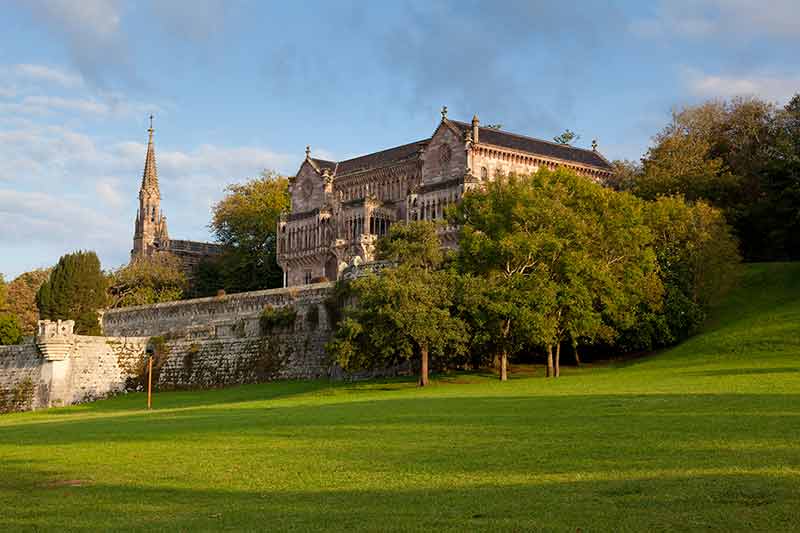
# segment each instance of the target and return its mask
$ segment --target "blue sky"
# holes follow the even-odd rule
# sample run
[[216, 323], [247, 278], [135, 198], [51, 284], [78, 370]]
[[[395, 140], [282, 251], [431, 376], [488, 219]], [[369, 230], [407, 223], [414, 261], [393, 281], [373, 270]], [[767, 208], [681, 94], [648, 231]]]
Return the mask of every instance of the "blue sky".
[[127, 262], [145, 152], [147, 115], [155, 113], [156, 147], [164, 210], [173, 237], [208, 240], [209, 207], [223, 195], [225, 185], [255, 176], [265, 167], [289, 174], [297, 169], [308, 143], [317, 157], [340, 159], [423, 138], [434, 130], [444, 103], [453, 118], [468, 120], [476, 112], [484, 122], [501, 123], [505, 129], [548, 139], [568, 128], [581, 134], [580, 146], [597, 137], [600, 149], [608, 158], [640, 158], [651, 138], [668, 120], [672, 109], [707, 99], [752, 94], [782, 104], [800, 87], [800, 11], [793, 0], [680, 0], [645, 2], [446, 2], [288, 2], [192, 0], [188, 1], [33, 0], [4, 3], [0, 22], [0, 270], [8, 280], [26, 270], [55, 263], [61, 254], [77, 249], [96, 249], [106, 269]]

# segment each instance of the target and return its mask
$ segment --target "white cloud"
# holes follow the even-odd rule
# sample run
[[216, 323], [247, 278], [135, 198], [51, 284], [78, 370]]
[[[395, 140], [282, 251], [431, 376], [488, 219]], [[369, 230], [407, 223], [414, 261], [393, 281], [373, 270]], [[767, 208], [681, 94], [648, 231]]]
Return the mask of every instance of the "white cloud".
[[636, 35], [653, 38], [682, 36], [692, 38], [720, 37], [730, 39], [759, 35], [796, 39], [800, 37], [800, 12], [796, 0], [771, 0], [766, 3], [762, 0], [662, 0], [658, 5], [654, 16], [636, 19], [631, 22], [629, 28]]
[[736, 96], [756, 96], [779, 104], [783, 104], [800, 91], [800, 76], [773, 76], [759, 75], [741, 76], [708, 74], [694, 69], [685, 69], [684, 76], [687, 87], [692, 94], [699, 97], [712, 98], [728, 98]]
[[20, 77], [40, 81], [57, 84], [66, 88], [78, 88], [84, 86], [84, 80], [79, 74], [66, 71], [59, 68], [44, 65], [30, 64], [19, 64], [14, 66], [14, 72]]
[[114, 178], [109, 179], [101, 179], [95, 183], [95, 190], [100, 199], [109, 206], [114, 208], [118, 208], [122, 206], [124, 202], [123, 196], [118, 189], [118, 180]]
[[44, 114], [55, 111], [71, 111], [96, 115], [107, 115], [110, 111], [110, 106], [92, 99], [76, 98], [66, 98], [54, 96], [27, 96], [22, 101], [19, 108], [34, 114]]
[[74, 242], [78, 246], [105, 246], [117, 236], [121, 235], [125, 227], [117, 220], [84, 204], [57, 194], [0, 189], [0, 212], [4, 222], [0, 227], [0, 243], [9, 244], [16, 244], [22, 241], [30, 241], [46, 243], [61, 243]]

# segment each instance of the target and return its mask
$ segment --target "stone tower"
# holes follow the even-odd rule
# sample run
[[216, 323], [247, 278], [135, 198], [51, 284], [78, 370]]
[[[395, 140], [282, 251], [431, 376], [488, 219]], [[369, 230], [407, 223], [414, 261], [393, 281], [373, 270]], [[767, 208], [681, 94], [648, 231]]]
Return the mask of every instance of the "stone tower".
[[133, 246], [131, 253], [132, 259], [143, 256], [150, 256], [157, 250], [166, 248], [169, 241], [166, 218], [162, 213], [160, 207], [160, 194], [153, 139], [154, 132], [151, 114], [150, 118], [149, 137], [143, 174], [139, 195], [139, 207], [136, 219]]

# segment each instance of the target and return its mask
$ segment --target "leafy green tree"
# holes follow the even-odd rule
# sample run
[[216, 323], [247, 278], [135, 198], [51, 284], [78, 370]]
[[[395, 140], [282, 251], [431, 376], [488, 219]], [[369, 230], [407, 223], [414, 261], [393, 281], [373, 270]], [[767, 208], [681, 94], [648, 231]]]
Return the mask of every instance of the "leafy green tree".
[[[560, 375], [560, 346], [566, 340], [575, 346], [611, 336], [634, 319], [633, 308], [644, 299], [659, 300], [661, 292], [654, 255], [649, 247], [652, 237], [643, 220], [642, 202], [627, 194], [616, 193], [566, 170], [550, 171], [543, 169], [531, 176], [509, 176], [488, 184], [485, 190], [469, 192], [455, 212], [454, 221], [461, 225], [460, 258], [463, 271], [484, 277], [496, 292], [490, 300], [513, 303], [505, 309], [506, 330], [510, 332], [516, 323], [520, 329], [515, 337], [546, 346], [548, 353], [548, 375]], [[511, 313], [521, 312], [522, 304], [527, 319], [514, 321]]]
[[389, 235], [378, 244], [378, 258], [398, 262], [397, 266], [386, 268], [377, 275], [370, 275], [351, 281], [350, 290], [355, 304], [347, 309], [333, 340], [328, 344], [328, 349], [347, 370], [393, 365], [405, 360], [419, 359], [420, 369], [419, 386], [426, 386], [429, 382], [430, 357], [434, 356], [443, 361], [464, 351], [466, 332], [463, 322], [451, 314], [458, 279], [452, 272], [440, 269], [443, 259], [434, 225], [429, 222], [416, 222], [407, 224], [396, 224], [391, 227]]
[[620, 346], [627, 350], [649, 350], [673, 344], [689, 336], [702, 322], [709, 307], [718, 302], [735, 285], [740, 273], [740, 259], [736, 242], [722, 212], [703, 202], [689, 204], [679, 197], [663, 197], [646, 205], [645, 220], [654, 235], [653, 246], [659, 266], [659, 273], [665, 292], [662, 305], [655, 308], [645, 305], [640, 307], [638, 320], [621, 335]]
[[218, 241], [225, 246], [226, 250], [215, 265], [223, 281], [222, 286], [227, 292], [238, 292], [282, 286], [282, 273], [276, 261], [276, 229], [280, 214], [290, 206], [288, 180], [270, 171], [264, 171], [261, 176], [241, 184], [230, 185], [227, 189], [227, 195], [213, 207], [211, 228]]
[[628, 160], [616, 160], [612, 162], [613, 170], [612, 174], [605, 181], [605, 185], [617, 191], [624, 191], [629, 192], [633, 190], [637, 183], [642, 173], [642, 167], [640, 163]]
[[61, 257], [51, 273], [48, 280], [44, 282], [37, 293], [37, 305], [42, 319], [68, 319], [75, 320], [75, 332], [79, 334], [92, 335], [101, 334], [97, 315], [97, 311], [106, 305], [106, 295], [107, 281], [100, 268], [100, 262], [95, 253], [90, 251], [78, 251]]
[[650, 148], [643, 161], [643, 171], [633, 189], [638, 196], [648, 199], [679, 194], [684, 195], [688, 200], [707, 199], [718, 205], [729, 205], [739, 185], [738, 177], [732, 174], [722, 158], [710, 156], [711, 145], [708, 140], [677, 128], [668, 129], [657, 136], [656, 146]]
[[181, 299], [187, 288], [187, 277], [183, 270], [181, 260], [172, 254], [160, 253], [153, 256], [134, 259], [131, 263], [115, 271], [111, 276], [108, 292], [111, 307], [118, 307], [149, 304], [173, 301]]
[[23, 338], [23, 333], [17, 316], [13, 314], [5, 312], [0, 312], [0, 345], [10, 345], [19, 344]]
[[642, 197], [653, 199], [659, 196], [680, 195], [689, 201], [703, 200], [722, 210], [739, 239], [742, 254], [749, 261], [799, 258], [797, 234], [798, 174], [798, 147], [791, 132], [797, 132], [796, 119], [800, 101], [793, 99], [782, 109], [757, 98], [736, 98], [729, 101], [711, 101], [676, 112], [671, 122], [655, 138], [655, 142], [644, 158], [643, 172], [636, 176], [634, 191]]

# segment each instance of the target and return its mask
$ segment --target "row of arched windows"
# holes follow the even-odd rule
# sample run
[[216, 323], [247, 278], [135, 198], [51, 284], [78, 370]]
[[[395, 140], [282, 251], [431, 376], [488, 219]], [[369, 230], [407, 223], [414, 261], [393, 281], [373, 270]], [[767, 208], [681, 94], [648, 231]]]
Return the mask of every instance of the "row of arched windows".
[[360, 184], [349, 186], [345, 186], [342, 190], [343, 196], [343, 200], [348, 201], [356, 199], [365, 198], [369, 192], [373, 193], [377, 198], [386, 201], [396, 201], [404, 198], [407, 190], [407, 179], [404, 177], [385, 179], [376, 181], [368, 184]]

